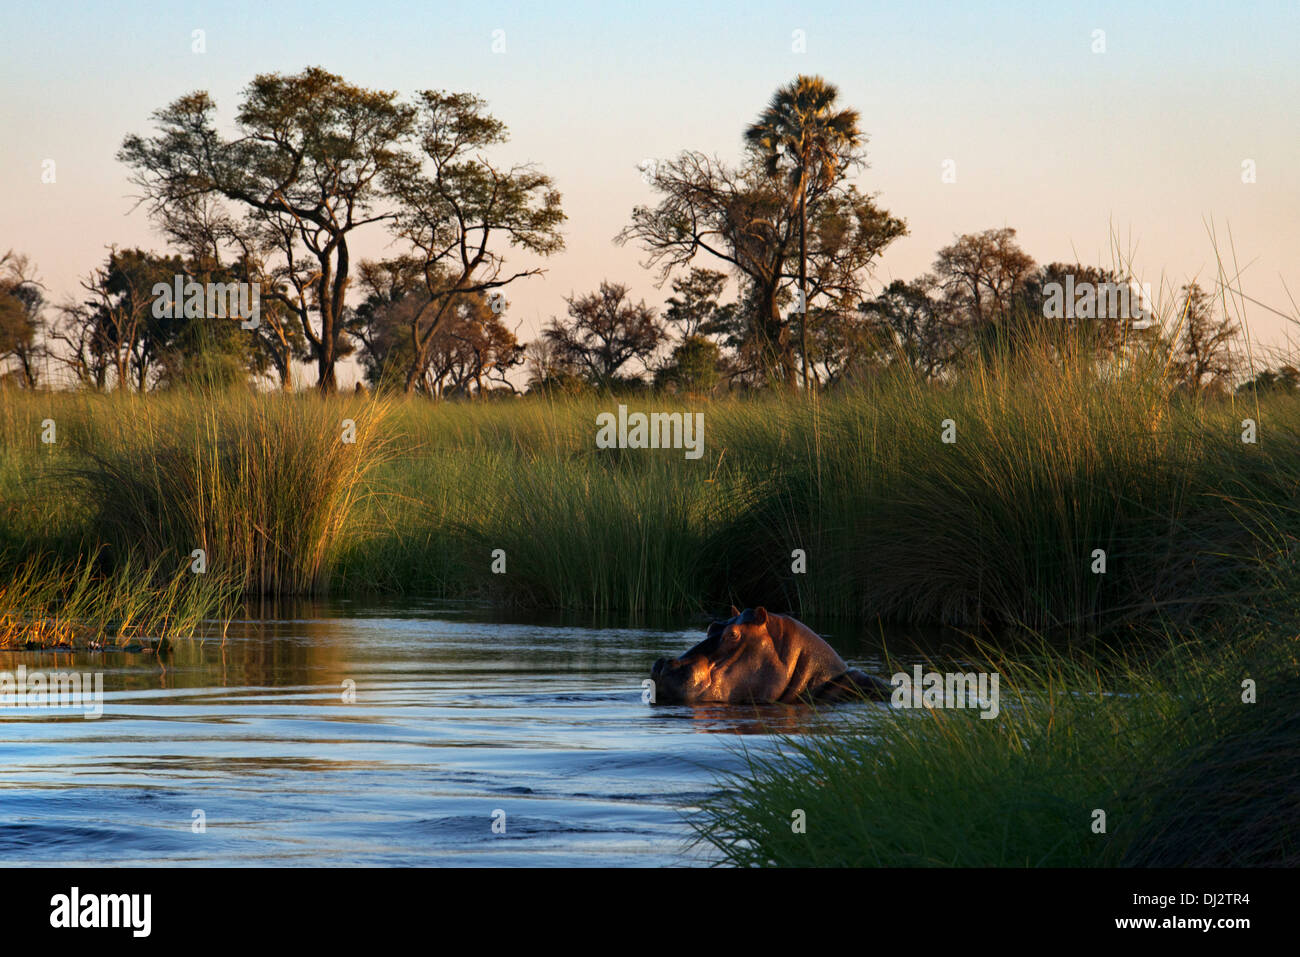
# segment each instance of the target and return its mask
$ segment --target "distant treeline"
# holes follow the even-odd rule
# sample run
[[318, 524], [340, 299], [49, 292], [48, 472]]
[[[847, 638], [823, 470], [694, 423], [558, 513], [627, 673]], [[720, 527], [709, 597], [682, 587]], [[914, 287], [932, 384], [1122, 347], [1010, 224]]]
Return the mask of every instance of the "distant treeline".
[[[872, 287], [877, 258], [908, 227], [848, 180], [866, 164], [858, 111], [837, 106], [837, 89], [819, 77], [800, 76], [779, 91], [744, 133], [742, 158], [733, 165], [694, 151], [640, 165], [658, 203], [636, 207], [616, 243], [635, 243], [672, 294], [661, 314], [613, 280], [568, 298], [566, 315], [552, 318], [535, 342], [522, 344], [507, 323], [507, 287], [544, 270], [506, 264], [510, 249], [544, 257], [563, 250], [561, 196], [553, 180], [534, 165], [495, 165], [485, 153], [508, 138], [506, 127], [472, 94], [421, 91], [408, 103], [395, 92], [361, 89], [316, 67], [295, 75], [259, 74], [244, 92], [232, 138], [217, 131], [216, 105], [205, 92], [188, 93], [155, 113], [153, 135], [125, 137], [119, 156], [172, 252], [114, 248], [82, 281], [81, 298], [51, 305], [30, 261], [12, 252], [0, 259], [0, 374], [27, 389], [71, 382], [90, 389], [143, 391], [189, 384], [228, 386], [259, 381], [294, 390], [296, 363], [315, 365], [317, 389], [335, 391], [337, 362], [355, 356], [370, 387], [439, 397], [511, 394], [525, 390], [639, 389], [712, 393], [740, 388], [813, 388], [867, 378], [896, 363], [941, 380], [989, 348], [1083, 349], [1105, 364], [1138, 352], [1162, 355], [1171, 379], [1193, 389], [1237, 385], [1244, 358], [1233, 348], [1238, 327], [1197, 284], [1183, 286], [1175, 310], [1156, 320], [1131, 275], [1093, 266], [1035, 263], [1008, 227], [955, 237], [921, 279]], [[353, 263], [348, 247], [355, 230], [387, 229], [400, 252], [388, 260]], [[257, 292], [256, 321], [212, 305], [231, 284]], [[160, 291], [190, 285], [208, 293], [182, 308], [160, 308]], [[1256, 377], [1256, 386], [1294, 388], [1300, 374], [1285, 365]]]

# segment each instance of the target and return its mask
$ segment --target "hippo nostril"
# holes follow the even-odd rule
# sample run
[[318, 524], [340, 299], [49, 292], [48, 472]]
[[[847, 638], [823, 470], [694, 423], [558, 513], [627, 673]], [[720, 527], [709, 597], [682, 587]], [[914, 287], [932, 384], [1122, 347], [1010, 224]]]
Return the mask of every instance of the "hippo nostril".
[[669, 659], [661, 658], [656, 660], [652, 666], [651, 673], [652, 677], [657, 676], [664, 670], [668, 663]]

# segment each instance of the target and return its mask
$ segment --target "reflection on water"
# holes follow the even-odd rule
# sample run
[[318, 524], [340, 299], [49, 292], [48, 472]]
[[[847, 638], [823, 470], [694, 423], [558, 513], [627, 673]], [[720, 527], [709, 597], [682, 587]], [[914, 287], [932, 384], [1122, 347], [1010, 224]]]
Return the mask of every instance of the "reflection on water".
[[[832, 708], [648, 706], [641, 701], [641, 682], [654, 658], [679, 654], [699, 639], [702, 626], [574, 627], [555, 623], [491, 621], [448, 609], [356, 610], [345, 604], [328, 609], [279, 609], [280, 619], [234, 622], [225, 639], [180, 642], [166, 657], [96, 653], [0, 653], [0, 672], [103, 672], [103, 717], [86, 721], [79, 711], [0, 707], [0, 862], [7, 864], [217, 863], [254, 864], [662, 865], [700, 862], [682, 814], [714, 789], [718, 774], [743, 769], [742, 733], [746, 750], [774, 746], [774, 735], [822, 733], [870, 715], [881, 705], [853, 704]], [[868, 644], [835, 635], [832, 642], [855, 666], [880, 670]]]

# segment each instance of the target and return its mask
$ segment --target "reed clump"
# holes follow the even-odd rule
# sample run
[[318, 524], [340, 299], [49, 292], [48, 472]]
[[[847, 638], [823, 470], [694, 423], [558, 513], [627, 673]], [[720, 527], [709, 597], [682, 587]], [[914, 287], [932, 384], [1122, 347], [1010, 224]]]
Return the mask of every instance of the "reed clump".
[[224, 394], [212, 396], [133, 397], [117, 401], [110, 415], [100, 410], [94, 429], [75, 436], [77, 460], [62, 470], [88, 505], [87, 538], [106, 544], [111, 561], [135, 554], [150, 562], [189, 559], [196, 574], [214, 571], [235, 580], [245, 592], [268, 595], [320, 593], [328, 586], [331, 559], [347, 536], [350, 515], [358, 499], [368, 494], [367, 476], [385, 459], [387, 442], [383, 427], [388, 405], [367, 400], [322, 402], [310, 396]]

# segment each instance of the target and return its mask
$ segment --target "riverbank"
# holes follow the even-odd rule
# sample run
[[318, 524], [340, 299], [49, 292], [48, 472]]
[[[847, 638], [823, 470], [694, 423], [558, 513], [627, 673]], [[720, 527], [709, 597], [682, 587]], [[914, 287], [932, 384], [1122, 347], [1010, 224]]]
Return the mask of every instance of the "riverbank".
[[[519, 399], [477, 403], [239, 395], [100, 396], [7, 392], [0, 410], [0, 578], [9, 577], [33, 554], [70, 576], [92, 559], [104, 574], [149, 566], [152, 588], [165, 588], [176, 575], [227, 580], [244, 594], [387, 594], [476, 601], [499, 607], [579, 609], [633, 614], [764, 604], [800, 615], [838, 615], [968, 627], [1020, 627], [1057, 635], [1120, 633], [1157, 612], [1184, 624], [1252, 591], [1260, 562], [1288, 549], [1300, 529], [1292, 498], [1300, 476], [1300, 400], [1285, 395], [1216, 399], [1171, 395], [1140, 373], [1104, 382], [1081, 370], [987, 366], [950, 385], [926, 384], [905, 376], [886, 377], [861, 390], [812, 397]], [[621, 406], [635, 412], [702, 413], [703, 447], [698, 459], [682, 448], [597, 448], [598, 417]]]
[[1170, 629], [1147, 637], [1161, 652], [1142, 664], [1116, 658], [1079, 663], [1042, 647], [1036, 657], [1010, 657], [993, 651], [969, 668], [999, 674], [1000, 707], [996, 720], [985, 720], [980, 711], [948, 706], [920, 709], [879, 706], [846, 732], [786, 739], [778, 755], [755, 758], [691, 819], [699, 840], [733, 866], [1213, 867], [1295, 866], [1300, 863], [1300, 618], [1292, 592], [1275, 595], [1268, 615], [1247, 609], [1202, 628], [1199, 637]]

